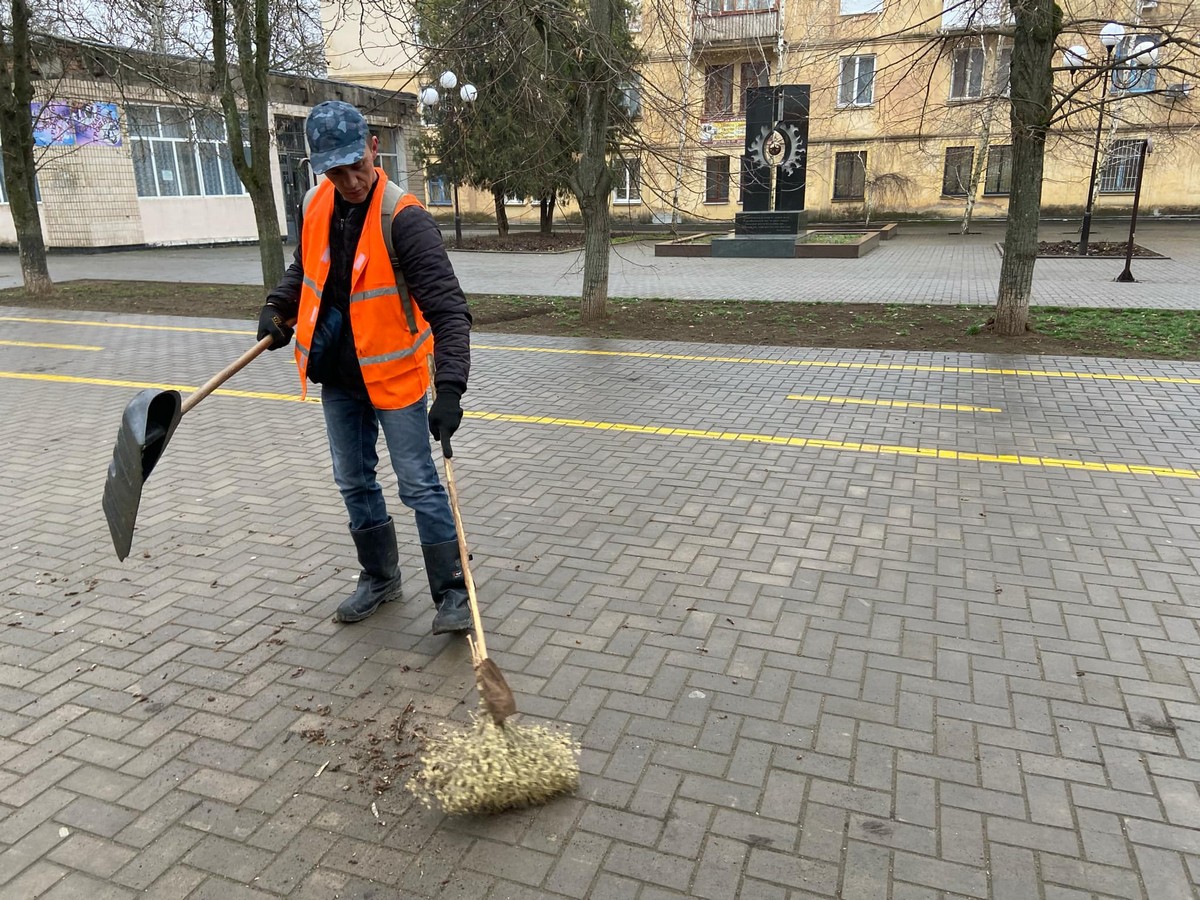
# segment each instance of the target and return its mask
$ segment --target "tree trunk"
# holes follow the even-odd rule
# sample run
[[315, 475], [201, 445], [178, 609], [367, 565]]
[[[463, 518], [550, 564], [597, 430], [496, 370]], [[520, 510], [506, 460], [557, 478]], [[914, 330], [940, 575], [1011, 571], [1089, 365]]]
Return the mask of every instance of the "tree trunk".
[[607, 317], [606, 303], [608, 288], [610, 245], [610, 220], [606, 193], [586, 204], [581, 201], [584, 236], [584, 271], [581, 310], [581, 320], [586, 323], [596, 323], [604, 321]]
[[504, 187], [499, 185], [493, 185], [491, 189], [494, 203], [495, 215], [499, 236], [504, 237], [508, 235], [509, 231], [509, 226], [505, 204], [506, 191]]
[[553, 192], [540, 197], [540, 233], [544, 235], [549, 235], [553, 233], [553, 218], [556, 201], [556, 196]]
[[45, 296], [53, 292], [53, 283], [50, 279], [40, 217], [36, 199], [33, 127], [30, 108], [33, 94], [31, 77], [32, 69], [29, 25], [30, 11], [24, 0], [11, 0], [12, 25], [9, 29], [0, 24], [0, 145], [4, 166], [4, 176], [17, 238], [20, 264], [26, 291], [35, 296]]
[[1061, 12], [1053, 0], [1012, 0], [1015, 28], [1011, 72], [1011, 113], [1013, 160], [1013, 173], [994, 326], [996, 333], [1005, 336], [1019, 336], [1027, 330], [1034, 267], [1037, 252], [1045, 142], [1051, 107], [1053, 47], [1061, 25]]
[[[284, 268], [282, 240], [275, 203], [270, 155], [270, 117], [268, 105], [268, 80], [271, 32], [268, 0], [211, 0], [214, 70], [228, 134], [233, 166], [250, 197], [255, 216], [259, 242], [260, 261], [264, 286], [273, 287], [282, 279]], [[238, 51], [238, 68], [240, 85], [245, 95], [251, 159], [248, 163], [242, 149], [245, 142], [233, 81], [229, 76], [227, 47], [230, 9], [233, 13], [232, 30]]]
[[607, 318], [606, 306], [608, 287], [610, 236], [609, 196], [612, 186], [612, 175], [607, 159], [610, 98], [616, 79], [611, 62], [612, 51], [610, 36], [614, 20], [614, 0], [588, 0], [588, 46], [585, 50], [586, 80], [580, 85], [581, 103], [579, 110], [580, 155], [570, 183], [580, 206], [585, 235], [583, 285], [581, 300], [581, 320], [585, 323], [601, 322]]
[[960, 234], [965, 235], [969, 234], [979, 184], [983, 176], [990, 145], [990, 136], [995, 100], [989, 100], [982, 115], [982, 118], [977, 157], [973, 163], [971, 177], [967, 192], [963, 218], [960, 227]]

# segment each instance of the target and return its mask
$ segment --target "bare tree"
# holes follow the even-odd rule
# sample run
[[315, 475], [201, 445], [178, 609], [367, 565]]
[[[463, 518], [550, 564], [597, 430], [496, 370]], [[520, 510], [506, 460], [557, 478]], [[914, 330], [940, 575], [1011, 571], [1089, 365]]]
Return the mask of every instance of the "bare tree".
[[40, 22], [55, 33], [82, 40], [124, 43], [127, 47], [155, 49], [155, 53], [133, 51], [109, 53], [110, 68], [106, 73], [121, 91], [150, 86], [190, 111], [218, 109], [223, 117], [233, 166], [250, 199], [255, 219], [264, 285], [275, 285], [283, 273], [282, 237], [277, 216], [270, 151], [269, 76], [272, 70], [306, 74], [322, 70], [321, 35], [311, 0], [153, 0], [149, 5], [139, 0], [49, 0], [40, 13]]
[[[250, 197], [255, 215], [264, 285], [273, 286], [279, 282], [283, 273], [282, 239], [275, 204], [270, 153], [269, 83], [268, 78], [272, 30], [269, 0], [207, 0], [213, 28], [214, 91], [219, 95], [232, 151], [233, 166]], [[249, 159], [241, 151], [244, 142], [241, 115], [238, 105], [239, 95], [244, 98], [247, 111]], [[236, 46], [236, 75], [229, 63], [229, 44]]]
[[31, 49], [30, 12], [25, 0], [12, 0], [10, 23], [0, 23], [0, 149], [3, 155], [5, 184], [16, 231], [21, 268], [26, 290], [35, 296], [52, 293], [53, 284], [49, 275], [40, 216], [36, 200], [33, 122], [31, 117], [33, 58]]

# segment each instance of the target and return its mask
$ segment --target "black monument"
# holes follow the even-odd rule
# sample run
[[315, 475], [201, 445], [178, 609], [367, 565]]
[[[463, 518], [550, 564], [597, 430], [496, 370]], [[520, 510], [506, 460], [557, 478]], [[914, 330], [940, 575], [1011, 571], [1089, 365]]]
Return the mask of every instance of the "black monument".
[[[747, 88], [745, 148], [742, 160], [743, 183], [742, 200], [743, 211], [735, 214], [734, 236], [714, 239], [711, 254], [716, 257], [793, 257], [796, 239], [808, 220], [804, 211], [810, 90], [809, 85], [779, 85]], [[771, 204], [773, 179], [774, 183], [774, 209]]]

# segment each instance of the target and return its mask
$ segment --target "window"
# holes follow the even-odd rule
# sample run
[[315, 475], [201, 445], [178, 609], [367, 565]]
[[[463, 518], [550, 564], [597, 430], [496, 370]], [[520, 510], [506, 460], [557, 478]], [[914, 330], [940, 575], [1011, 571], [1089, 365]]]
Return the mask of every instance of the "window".
[[632, 0], [625, 6], [625, 17], [628, 31], [633, 32], [640, 32], [642, 29], [642, 0]]
[[1118, 44], [1114, 52], [1114, 61], [1120, 63], [1126, 60], [1131, 60], [1128, 64], [1114, 68], [1111, 78], [1111, 93], [1143, 93], [1153, 91], [1156, 83], [1156, 70], [1154, 66], [1140, 66], [1129, 58], [1139, 55], [1146, 45], [1158, 46], [1159, 40], [1155, 35], [1143, 35], [1125, 36]]
[[740, 71], [741, 84], [739, 112], [744, 115], [746, 108], [746, 91], [751, 87], [766, 87], [770, 85], [770, 77], [769, 66], [764, 62], [748, 62], [741, 64]]
[[840, 15], [850, 15], [882, 12], [883, 6], [883, 0], [840, 0]]
[[620, 106], [630, 118], [639, 118], [642, 113], [641, 88], [641, 76], [635, 74], [630, 79], [621, 81], [618, 86], [619, 96], [618, 102]]
[[1013, 19], [1009, 0], [943, 0], [942, 30], [961, 30], [966, 29], [975, 30], [1010, 23]]
[[1136, 189], [1138, 161], [1143, 140], [1116, 140], [1105, 159], [1100, 178], [1099, 189], [1100, 193], [1131, 193]]
[[867, 151], [838, 152], [835, 157], [834, 185], [832, 200], [862, 200], [865, 196], [865, 177], [867, 158]]
[[705, 203], [720, 204], [729, 202], [730, 174], [730, 156], [711, 156], [706, 158]]
[[452, 206], [452, 201], [451, 191], [452, 187], [447, 176], [439, 174], [430, 174], [426, 180], [426, 189], [429, 206]]
[[615, 164], [614, 171], [614, 202], [618, 204], [635, 204], [640, 203], [640, 159], [618, 159]]
[[974, 158], [974, 147], [948, 147], [945, 153], [945, 157], [942, 194], [946, 196], [953, 196], [966, 197], [970, 191]]
[[704, 116], [711, 118], [730, 117], [733, 113], [733, 72], [734, 68], [732, 64], [708, 66], [705, 73], [705, 93]]
[[777, 0], [708, 0], [707, 7], [709, 15], [718, 15], [728, 13], [751, 12], [773, 10], [777, 8]]
[[873, 102], [873, 85], [875, 69], [875, 55], [870, 55], [843, 57], [840, 61], [840, 72], [838, 106], [870, 106]]
[[998, 51], [997, 64], [997, 69], [995, 81], [998, 94], [1006, 97], [1010, 95], [1012, 54], [1012, 48], [1003, 48]]
[[983, 48], [960, 48], [953, 51], [950, 100], [976, 99], [981, 97], [985, 56]]
[[994, 195], [1008, 195], [1011, 191], [1013, 155], [1011, 145], [996, 145], [989, 148], [985, 178], [984, 193]]
[[[137, 193], [141, 197], [240, 195], [245, 191], [234, 169], [223, 116], [213, 111], [184, 109], [179, 107], [130, 105], [126, 110]], [[243, 147], [243, 153], [249, 158], [249, 147]]]
[[377, 157], [377, 165], [385, 171], [390, 180], [403, 188], [407, 188], [407, 172], [401, 177], [400, 163], [403, 157], [403, 147], [402, 138], [398, 129], [394, 128], [374, 128], [374, 132], [379, 137], [379, 149]]
[[528, 198], [524, 196], [513, 194], [506, 194], [504, 198], [504, 204], [507, 206], [524, 206], [528, 203]]

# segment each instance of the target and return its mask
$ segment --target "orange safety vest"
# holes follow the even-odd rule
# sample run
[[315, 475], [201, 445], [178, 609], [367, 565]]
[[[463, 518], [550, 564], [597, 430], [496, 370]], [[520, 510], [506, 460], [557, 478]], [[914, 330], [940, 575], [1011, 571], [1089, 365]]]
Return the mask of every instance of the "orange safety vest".
[[[381, 169], [376, 168], [378, 180], [356, 249], [351, 276], [349, 318], [357, 356], [371, 403], [378, 409], [399, 409], [410, 405], [424, 396], [429, 387], [428, 356], [434, 351], [431, 328], [414, 302], [391, 255], [391, 220], [403, 209], [421, 203], [413, 194], [402, 194]], [[323, 290], [331, 265], [329, 235], [336, 191], [326, 178], [305, 197], [302, 236], [303, 281], [295, 331], [295, 353], [303, 399], [307, 391], [306, 371]]]

